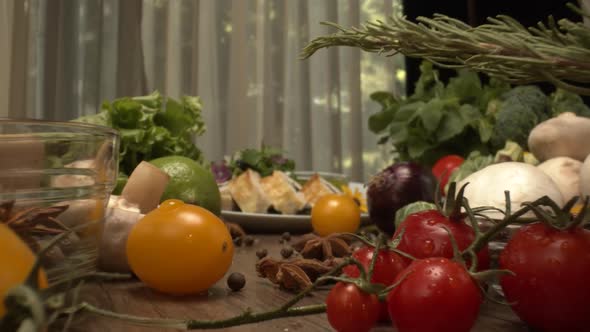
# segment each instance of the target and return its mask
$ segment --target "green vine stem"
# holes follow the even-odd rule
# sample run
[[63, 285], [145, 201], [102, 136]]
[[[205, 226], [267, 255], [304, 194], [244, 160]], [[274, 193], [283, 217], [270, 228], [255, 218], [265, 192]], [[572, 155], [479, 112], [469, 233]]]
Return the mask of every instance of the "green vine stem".
[[196, 329], [214, 329], [225, 328], [240, 325], [249, 324], [281, 318], [293, 317], [316, 314], [325, 312], [326, 308], [326, 304], [319, 304], [295, 307], [293, 306], [321, 284], [330, 279], [335, 279], [338, 277], [329, 277], [339, 273], [346, 265], [355, 264], [359, 268], [363, 276], [364, 271], [362, 265], [357, 261], [351, 258], [347, 258], [314, 282], [314, 283], [297, 294], [287, 302], [275, 309], [263, 312], [254, 313], [250, 310], [247, 310], [241, 314], [227, 319], [209, 321], [172, 319], [157, 319], [117, 313], [107, 310], [99, 308], [89, 303], [85, 302], [80, 303], [72, 307], [62, 310], [61, 314], [70, 316], [77, 313], [81, 313], [85, 312], [110, 318], [117, 319], [137, 325], [153, 327], [191, 330]]

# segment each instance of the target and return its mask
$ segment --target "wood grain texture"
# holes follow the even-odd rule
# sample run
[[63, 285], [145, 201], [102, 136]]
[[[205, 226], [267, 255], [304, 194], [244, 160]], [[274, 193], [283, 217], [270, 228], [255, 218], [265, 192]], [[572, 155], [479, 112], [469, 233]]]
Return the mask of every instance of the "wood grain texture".
[[[242, 272], [246, 277], [246, 286], [240, 292], [232, 292], [227, 287], [225, 278], [218, 282], [207, 294], [183, 297], [174, 297], [152, 291], [138, 282], [105, 283], [86, 286], [86, 300], [103, 308], [122, 313], [158, 318], [188, 318], [202, 320], [222, 319], [237, 315], [247, 308], [257, 311], [265, 311], [280, 306], [293, 295], [279, 289], [266, 280], [257, 277], [255, 272], [256, 250], [266, 248], [272, 257], [280, 258], [279, 252], [283, 245], [279, 243], [279, 235], [256, 235], [257, 241], [252, 247], [237, 247], [230, 272]], [[325, 314], [285, 319], [281, 319], [220, 330], [233, 332], [242, 331], [281, 331], [285, 332], [298, 331], [331, 331]], [[528, 331], [527, 327], [514, 315], [508, 307], [487, 303], [483, 306], [478, 322], [472, 331], [491, 332], [499, 331], [506, 332], [523, 332]], [[72, 330], [77, 332], [120, 331], [136, 332], [141, 331], [159, 331], [160, 329], [133, 326], [121, 321], [86, 314], [77, 318]], [[301, 305], [323, 302], [327, 292], [323, 290], [302, 300]], [[396, 331], [390, 325], [380, 325], [373, 331]]]

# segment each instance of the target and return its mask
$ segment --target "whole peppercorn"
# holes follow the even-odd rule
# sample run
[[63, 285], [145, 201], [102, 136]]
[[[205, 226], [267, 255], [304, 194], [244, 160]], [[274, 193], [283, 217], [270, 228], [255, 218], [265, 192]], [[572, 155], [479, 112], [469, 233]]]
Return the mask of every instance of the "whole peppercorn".
[[246, 236], [244, 240], [244, 244], [247, 246], [251, 246], [253, 245], [255, 240], [254, 239], [253, 237], [248, 235], [249, 236]]
[[291, 239], [291, 234], [288, 232], [286, 232], [282, 234], [281, 239], [285, 241], [286, 242], [290, 241]]
[[243, 241], [242, 237], [237, 237], [233, 239], [234, 244], [238, 247], [240, 247], [241, 246]]
[[256, 256], [260, 259], [261, 259], [267, 256], [268, 252], [267, 249], [260, 249], [256, 251]]
[[282, 257], [285, 258], [289, 258], [293, 253], [293, 248], [289, 247], [283, 247], [280, 252]]
[[230, 274], [230, 275], [227, 279], [227, 284], [229, 288], [233, 291], [238, 291], [242, 289], [245, 285], [246, 281], [245, 277], [242, 273], [236, 272], [235, 272]]

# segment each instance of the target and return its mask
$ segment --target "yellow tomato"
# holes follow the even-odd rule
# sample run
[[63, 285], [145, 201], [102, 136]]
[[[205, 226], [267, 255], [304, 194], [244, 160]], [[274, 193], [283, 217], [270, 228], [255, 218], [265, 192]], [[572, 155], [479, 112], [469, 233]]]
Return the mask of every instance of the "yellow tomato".
[[160, 207], [150, 212], [133, 227], [128, 237], [126, 251], [129, 264], [134, 273], [148, 286], [161, 292], [178, 295], [199, 293], [206, 290], [225, 275], [231, 264], [233, 256], [233, 246], [231, 236], [226, 226], [217, 216], [205, 209], [191, 204], [186, 204], [179, 200], [171, 199], [163, 202]]
[[311, 216], [311, 220], [313, 229], [319, 236], [326, 236], [333, 233], [351, 232], [355, 232], [360, 225], [360, 218], [361, 212], [357, 203], [350, 197], [346, 195], [334, 194], [330, 194], [322, 197], [316, 202], [312, 209]]
[[[0, 222], [0, 263], [3, 267], [0, 267], [0, 318], [4, 315], [5, 311], [4, 303], [3, 299], [7, 291], [13, 287], [24, 282], [30, 271], [35, 261], [35, 256], [26, 244], [9, 227]], [[47, 287], [47, 280], [43, 271], [40, 271], [38, 282], [41, 288]]]

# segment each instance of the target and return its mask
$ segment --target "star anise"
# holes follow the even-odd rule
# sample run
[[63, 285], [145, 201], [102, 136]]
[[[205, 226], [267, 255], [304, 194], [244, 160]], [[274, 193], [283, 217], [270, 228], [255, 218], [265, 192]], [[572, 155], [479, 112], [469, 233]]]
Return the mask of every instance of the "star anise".
[[15, 201], [6, 201], [0, 203], [0, 222], [6, 224], [20, 236], [31, 248], [35, 252], [39, 250], [39, 243], [37, 237], [44, 235], [54, 235], [59, 234], [69, 229], [56, 218], [69, 207], [66, 205], [60, 205], [45, 207], [35, 207], [19, 208], [15, 207]]
[[344, 257], [349, 255], [352, 251], [350, 245], [352, 238], [349, 236], [341, 234], [337, 234], [329, 235], [325, 237], [321, 237], [312, 233], [301, 236], [293, 245], [293, 248], [299, 252], [303, 258], [316, 259], [322, 261], [338, 257]]
[[228, 229], [233, 239], [237, 238], [241, 238], [244, 239], [246, 235], [246, 233], [241, 226], [235, 223], [227, 222], [225, 222], [226, 226]]
[[294, 291], [299, 291], [306, 288], [312, 284], [317, 278], [331, 270], [335, 262], [331, 261], [323, 262], [313, 259], [307, 259], [301, 258], [289, 260], [278, 261], [270, 257], [266, 257], [257, 262], [256, 269], [258, 276], [269, 279], [273, 283], [278, 285], [287, 290]]

